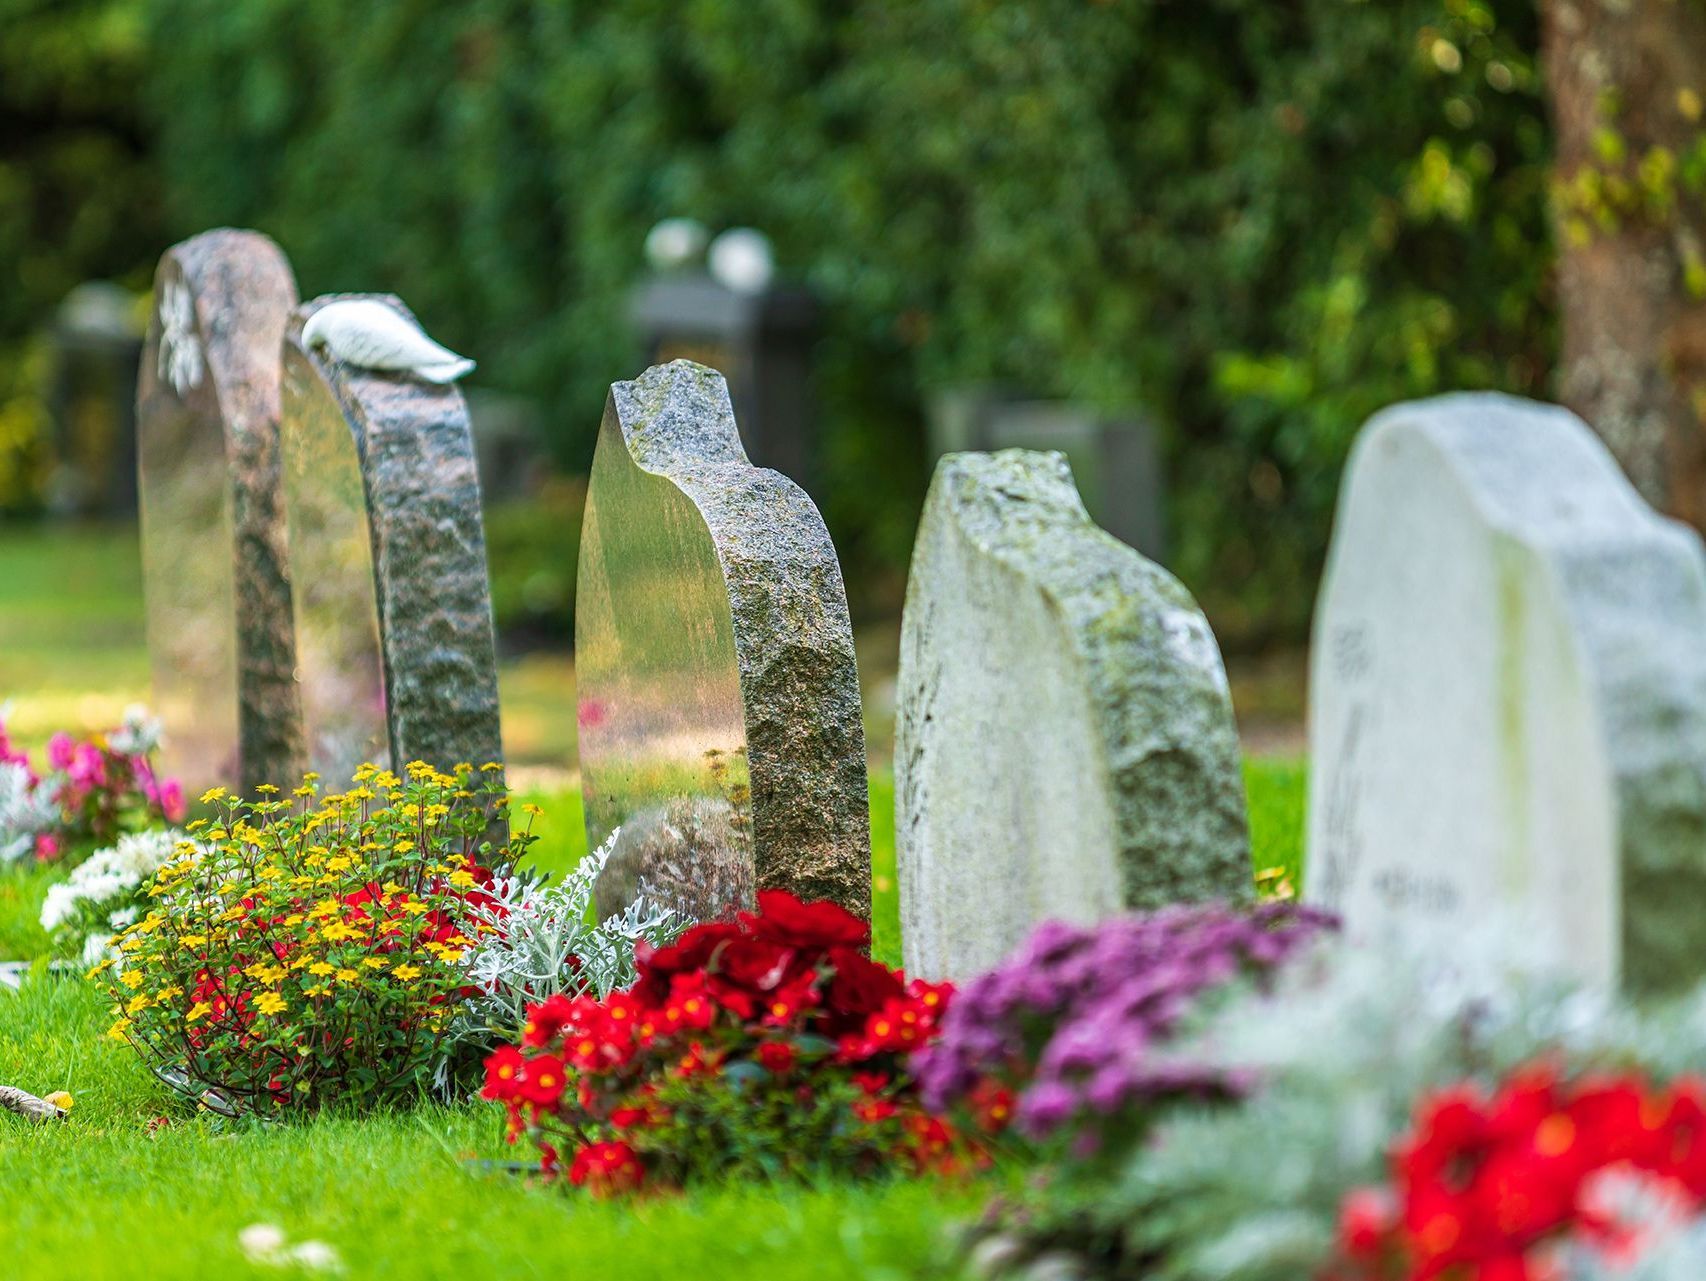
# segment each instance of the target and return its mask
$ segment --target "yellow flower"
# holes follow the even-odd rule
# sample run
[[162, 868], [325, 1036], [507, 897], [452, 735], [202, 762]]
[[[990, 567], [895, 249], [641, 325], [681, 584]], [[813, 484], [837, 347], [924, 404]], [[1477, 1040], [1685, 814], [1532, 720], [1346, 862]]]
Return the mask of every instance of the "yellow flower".
[[418, 978], [422, 972], [419, 968], [411, 964], [397, 966], [393, 972], [396, 977], [406, 982]]
[[379, 957], [371, 957], [363, 958], [362, 965], [369, 968], [378, 969], [382, 969], [386, 968], [386, 961]]
[[276, 785], [270, 784], [261, 784], [255, 786], [254, 790], [259, 794], [268, 795], [273, 795], [278, 793], [280, 789]]
[[310, 973], [316, 976], [325, 976], [333, 974], [337, 968], [323, 961], [313, 963], [308, 968]]
[[105, 1035], [109, 1039], [121, 1041], [125, 1039], [125, 1034], [131, 1026], [131, 1020], [127, 1018], [120, 1018], [109, 1028]]
[[325, 995], [330, 989], [324, 985], [314, 985], [303, 988], [304, 994], [309, 997], [313, 998]]
[[192, 1006], [185, 1019], [186, 1025], [195, 1023], [208, 1015], [211, 1011], [211, 1007], [207, 1002], [199, 1001]]
[[278, 1014], [287, 1007], [287, 1002], [282, 996], [275, 992], [266, 992], [257, 997], [254, 1002], [254, 1006], [261, 1014], [270, 1016]]
[[432, 909], [427, 904], [415, 898], [403, 904], [401, 910], [405, 913], [411, 915], [424, 915]]
[[56, 1091], [45, 1096], [43, 1101], [55, 1106], [63, 1112], [70, 1112], [74, 1106], [73, 1096], [67, 1091]]
[[126, 1015], [133, 1015], [149, 1007], [152, 1002], [146, 994], [138, 994], [132, 998], [125, 1008]]
[[466, 870], [458, 870], [450, 875], [448, 879], [450, 884], [459, 888], [472, 889], [477, 883], [475, 877]]
[[396, 853], [402, 855], [407, 855], [415, 851], [416, 847], [412, 841], [406, 840], [401, 840], [396, 843], [393, 848]]
[[335, 977], [340, 981], [348, 983], [357, 981], [360, 976], [356, 970], [347, 968], [341, 968], [336, 971]]
[[492, 762], [483, 763], [480, 768], [482, 772], [488, 772], [488, 773], [501, 771], [503, 768], [502, 763]]
[[207, 936], [199, 933], [191, 933], [181, 936], [180, 941], [183, 946], [192, 948], [203, 946], [207, 943]]
[[199, 802], [204, 805], [211, 804], [225, 798], [227, 794], [227, 789], [221, 786], [210, 789], [202, 794]]
[[119, 980], [126, 986], [134, 990], [142, 984], [144, 977], [140, 971], [134, 970], [125, 970], [119, 974]]

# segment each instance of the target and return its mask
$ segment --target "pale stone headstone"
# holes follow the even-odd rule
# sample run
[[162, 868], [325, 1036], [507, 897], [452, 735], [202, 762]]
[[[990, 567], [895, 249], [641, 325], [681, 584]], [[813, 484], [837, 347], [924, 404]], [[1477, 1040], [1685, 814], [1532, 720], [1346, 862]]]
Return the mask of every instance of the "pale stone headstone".
[[279, 490], [279, 344], [297, 293], [289, 264], [272, 240], [253, 232], [226, 229], [203, 233], [168, 250], [157, 270], [154, 307], [138, 384], [138, 473], [143, 569], [155, 706], [164, 723], [163, 767], [181, 779], [192, 796], [212, 785], [248, 786], [289, 776], [296, 766], [301, 746], [284, 526]]
[[1706, 561], [1697, 535], [1647, 508], [1596, 436], [1567, 410], [1494, 394], [1464, 394], [1398, 405], [1369, 420], [1351, 453], [1317, 612], [1312, 657], [1308, 897], [1342, 912], [1353, 935], [1436, 925], [1447, 931], [1481, 918], [1513, 927], [1526, 951], [1585, 981], [1654, 990], [1686, 984], [1706, 971]]
[[[494, 640], [479, 487], [465, 402], [458, 388], [401, 374], [347, 366], [304, 348], [299, 338], [306, 319], [333, 298], [324, 296], [296, 308], [283, 339], [283, 428], [286, 495], [304, 720], [310, 766], [331, 781], [348, 779], [354, 768], [369, 760], [399, 768], [418, 758], [442, 769], [502, 760]], [[413, 320], [400, 301], [387, 296], [380, 299]]]
[[1188, 591], [1168, 573], [1090, 522], [1063, 456], [1023, 450], [947, 455], [937, 466], [915, 544], [902, 627], [896, 752], [897, 848], [904, 956], [909, 974], [960, 979], [993, 966], [1045, 918], [1089, 923], [1127, 909], [1251, 893], [1252, 877], [1237, 735], [1219, 645]]
[[843, 581], [829, 536], [810, 497], [780, 473], [752, 466], [743, 450], [723, 376], [705, 366], [679, 360], [612, 387], [598, 438], [584, 517], [577, 592], [576, 641], [582, 780], [589, 840], [596, 846], [620, 826], [622, 834], [599, 889], [600, 911], [610, 912], [637, 890], [704, 920], [750, 904], [755, 889], [785, 888], [805, 899], [831, 899], [868, 918], [871, 888], [868, 803], [860, 698]]

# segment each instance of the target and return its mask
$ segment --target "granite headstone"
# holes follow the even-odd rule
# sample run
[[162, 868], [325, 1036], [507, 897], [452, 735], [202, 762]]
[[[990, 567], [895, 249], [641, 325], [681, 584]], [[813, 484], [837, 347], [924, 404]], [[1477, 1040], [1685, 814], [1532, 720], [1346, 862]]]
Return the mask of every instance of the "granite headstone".
[[[330, 780], [345, 779], [363, 761], [403, 765], [418, 758], [440, 768], [502, 760], [492, 617], [478, 479], [465, 401], [455, 385], [431, 383], [409, 375], [347, 366], [301, 345], [302, 325], [330, 296], [297, 307], [283, 340], [283, 431], [286, 493], [304, 718], [310, 766]], [[413, 320], [399, 300], [380, 299]]]
[[612, 387], [599, 434], [585, 508], [577, 587], [576, 638], [580, 757], [588, 836], [595, 847], [619, 827], [622, 835], [598, 888], [600, 910], [609, 913], [638, 892], [704, 920], [750, 905], [757, 889], [785, 887], [805, 899], [831, 899], [866, 918], [870, 911], [870, 846], [863, 731], [850, 625], [838, 562], [818, 511], [801, 488], [777, 472], [751, 466], [742, 447], [724, 378], [705, 366], [677, 360]]
[[963, 979], [996, 963], [1044, 918], [1089, 923], [1125, 909], [1250, 894], [1252, 878], [1238, 742], [1222, 660], [1211, 630], [1187, 590], [1165, 571], [1091, 522], [1061, 454], [1009, 450], [947, 455], [937, 466], [917, 535], [902, 624], [896, 753], [898, 867], [905, 969], [922, 977]]
[[1567, 410], [1494, 394], [1464, 394], [1399, 405], [1376, 415], [1361, 431], [1348, 465], [1315, 622], [1310, 713], [1312, 767], [1305, 894], [1343, 913], [1353, 935], [1436, 926], [1448, 935], [1478, 918], [1516, 930], [1527, 953], [1587, 982], [1649, 990], [1684, 987], [1706, 970], [1706, 562], [1697, 535], [1647, 508], [1596, 436]]
[[249, 787], [289, 777], [299, 761], [301, 742], [284, 523], [279, 488], [279, 344], [297, 292], [289, 265], [273, 241], [254, 232], [226, 229], [204, 233], [171, 248], [158, 264], [154, 306], [138, 383], [138, 484], [148, 639], [156, 708], [165, 728], [163, 768], [182, 779], [191, 795], [213, 785]]

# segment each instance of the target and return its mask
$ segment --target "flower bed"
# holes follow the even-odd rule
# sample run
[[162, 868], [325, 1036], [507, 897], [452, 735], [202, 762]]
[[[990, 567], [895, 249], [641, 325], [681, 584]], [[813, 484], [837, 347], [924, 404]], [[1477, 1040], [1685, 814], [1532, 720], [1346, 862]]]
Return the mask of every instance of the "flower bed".
[[543, 1171], [600, 1194], [635, 1190], [647, 1184], [677, 1187], [710, 1179], [959, 1169], [984, 1159], [979, 1143], [921, 1105], [905, 1059], [931, 1041], [953, 994], [950, 985], [913, 981], [865, 956], [869, 927], [833, 903], [802, 903], [783, 891], [759, 894], [757, 911], [732, 922], [697, 925], [668, 948], [639, 947], [637, 984], [603, 999], [555, 997], [531, 1007], [520, 1045], [502, 1048], [488, 1060], [485, 1096], [505, 1105], [513, 1138], [525, 1134], [539, 1147]]

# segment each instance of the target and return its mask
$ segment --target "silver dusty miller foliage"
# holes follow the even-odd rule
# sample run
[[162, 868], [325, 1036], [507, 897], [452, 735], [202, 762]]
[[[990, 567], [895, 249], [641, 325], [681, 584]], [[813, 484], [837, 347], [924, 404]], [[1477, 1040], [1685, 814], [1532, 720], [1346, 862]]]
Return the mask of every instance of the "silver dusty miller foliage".
[[470, 909], [471, 923], [485, 935], [463, 958], [470, 986], [480, 990], [463, 1005], [446, 1038], [446, 1055], [469, 1042], [489, 1043], [515, 1039], [526, 1020], [526, 1008], [555, 994], [603, 998], [637, 980], [633, 946], [641, 939], [658, 946], [674, 940], [690, 923], [686, 917], [639, 897], [619, 913], [597, 922], [593, 908], [594, 888], [614, 849], [618, 830], [558, 883], [543, 883], [515, 875], [497, 879], [487, 892], [492, 901]]

